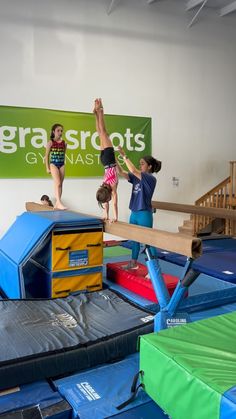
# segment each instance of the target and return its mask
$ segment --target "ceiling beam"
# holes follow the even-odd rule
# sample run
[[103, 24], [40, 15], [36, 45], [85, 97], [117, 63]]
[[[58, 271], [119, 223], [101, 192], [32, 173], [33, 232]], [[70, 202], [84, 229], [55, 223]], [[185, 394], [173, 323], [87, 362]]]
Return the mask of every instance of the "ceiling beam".
[[236, 1], [233, 1], [233, 2], [224, 7], [220, 9], [220, 16], [224, 16], [228, 14], [236, 11]]
[[187, 2], [186, 9], [187, 11], [191, 10], [200, 5], [205, 1], [203, 0], [190, 0]]
[[107, 11], [108, 16], [112, 11], [114, 7], [114, 5], [116, 1], [117, 0], [111, 0], [110, 4], [107, 10]]
[[201, 11], [206, 4], [208, 0], [204, 0], [201, 5], [199, 9], [192, 19], [188, 26], [189, 27], [191, 27]]

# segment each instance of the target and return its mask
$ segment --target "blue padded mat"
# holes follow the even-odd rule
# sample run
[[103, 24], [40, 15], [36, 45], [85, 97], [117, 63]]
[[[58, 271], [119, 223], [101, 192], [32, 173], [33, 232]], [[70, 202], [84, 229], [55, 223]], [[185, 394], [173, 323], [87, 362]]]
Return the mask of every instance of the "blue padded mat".
[[135, 407], [125, 412], [123, 412], [117, 415], [112, 416], [112, 418], [117, 419], [168, 419], [168, 417], [158, 405], [153, 401], [148, 401], [150, 402]]
[[223, 238], [221, 239], [216, 239], [202, 240], [203, 248], [203, 254], [211, 252], [215, 252], [234, 251], [236, 252], [236, 239], [232, 238]]
[[43, 417], [47, 417], [49, 419], [58, 418], [65, 419], [69, 419], [71, 415], [72, 410], [70, 405], [62, 398], [58, 391], [54, 391], [48, 383], [47, 381], [40, 381], [14, 388], [11, 393], [3, 395], [2, 396], [0, 392], [0, 414], [7, 413], [18, 410], [24, 410], [31, 406], [38, 405]]
[[167, 261], [173, 263], [180, 266], [185, 266], [187, 259], [187, 257], [183, 255], [177, 253], [169, 252], [170, 253], [166, 253], [164, 258], [166, 262]]
[[236, 301], [235, 303], [223, 305], [221, 306], [212, 308], [207, 310], [197, 311], [193, 313], [190, 314], [190, 318], [192, 322], [205, 319], [208, 318], [217, 316], [222, 314], [226, 314], [231, 312], [236, 311]]
[[[203, 251], [203, 255], [209, 253], [236, 252], [236, 239], [232, 238], [224, 238], [220, 239], [212, 239], [202, 240]], [[157, 249], [158, 255], [159, 258], [169, 262], [174, 263], [180, 266], [184, 266], [187, 260], [187, 257], [181, 254], [167, 251], [163, 249]], [[202, 271], [205, 273], [207, 272]], [[235, 256], [236, 258], [236, 253]]]
[[228, 251], [229, 252], [224, 252], [208, 253], [204, 254], [193, 263], [192, 268], [197, 271], [222, 279], [225, 281], [235, 283], [236, 281], [236, 252]]
[[88, 411], [89, 413], [89, 418], [98, 419], [103, 419], [115, 415], [119, 413], [148, 402], [152, 399], [141, 389], [132, 403], [128, 404], [125, 408], [119, 411], [117, 406], [126, 401], [130, 396], [130, 391], [134, 376], [139, 370], [139, 355], [135, 354], [127, 357], [119, 362], [112, 364], [107, 364], [96, 368], [54, 381], [54, 384], [63, 397], [68, 401], [73, 408], [74, 416], [81, 419], [88, 419]]

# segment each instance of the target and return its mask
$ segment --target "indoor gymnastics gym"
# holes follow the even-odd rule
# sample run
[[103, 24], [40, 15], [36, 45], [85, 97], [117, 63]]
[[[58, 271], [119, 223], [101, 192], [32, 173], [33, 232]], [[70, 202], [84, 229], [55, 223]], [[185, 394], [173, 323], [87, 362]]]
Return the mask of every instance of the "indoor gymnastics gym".
[[[1, 196], [0, 259], [0, 330], [0, 418], [9, 419], [119, 418], [124, 419], [236, 419], [236, 350], [235, 346], [236, 288], [236, 178], [235, 143], [236, 6], [233, 0], [148, 0], [67, 0], [35, 2], [31, 0], [3, 0], [0, 14], [1, 28], [0, 49], [4, 64], [1, 68], [0, 157]], [[152, 228], [129, 224], [129, 202], [131, 191], [129, 183], [120, 178], [118, 188], [118, 222], [104, 221], [101, 209], [96, 202], [96, 191], [104, 176], [97, 157], [99, 153], [93, 110], [94, 97], [103, 97], [105, 120], [116, 151], [121, 145], [135, 165], [147, 153], [161, 160], [162, 164], [152, 202], [154, 224]], [[51, 126], [56, 122], [62, 123], [68, 148], [62, 198], [67, 210], [59, 210], [40, 204], [40, 197], [46, 192], [55, 203], [52, 177], [46, 173], [44, 157]], [[136, 270], [130, 266], [133, 242], [142, 243]]]

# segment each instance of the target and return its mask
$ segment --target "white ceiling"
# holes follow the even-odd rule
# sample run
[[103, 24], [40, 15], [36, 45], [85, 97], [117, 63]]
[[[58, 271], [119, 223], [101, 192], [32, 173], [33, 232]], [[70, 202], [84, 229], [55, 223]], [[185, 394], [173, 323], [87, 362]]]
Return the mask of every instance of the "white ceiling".
[[[212, 13], [222, 18], [230, 14], [231, 15], [233, 14], [236, 18], [236, 0], [173, 0], [179, 2], [181, 2], [183, 6], [183, 12], [188, 13], [191, 11], [193, 12], [193, 16], [189, 23], [189, 27], [199, 19], [206, 9], [212, 9]], [[108, 14], [112, 13], [116, 7], [118, 7], [120, 0], [109, 0], [107, 11]], [[158, 7], [158, 3], [168, 2], [168, 0], [143, 0], [144, 5], [148, 5], [151, 7]], [[127, 2], [130, 0], [126, 0]]]

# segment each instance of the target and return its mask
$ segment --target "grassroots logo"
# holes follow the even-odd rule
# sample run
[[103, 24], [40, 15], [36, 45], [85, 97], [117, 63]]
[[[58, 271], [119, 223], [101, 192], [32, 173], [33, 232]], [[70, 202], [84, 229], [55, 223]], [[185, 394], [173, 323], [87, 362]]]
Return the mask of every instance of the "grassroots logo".
[[[16, 153], [18, 149], [26, 148], [30, 145], [34, 149], [41, 149], [45, 148], [48, 140], [48, 132], [43, 128], [20, 127], [14, 126], [8, 126], [0, 126], [0, 152], [7, 154], [11, 154]], [[100, 151], [100, 143], [98, 133], [89, 131], [79, 131], [70, 129], [65, 132], [64, 135], [69, 150], [86, 150], [89, 146], [95, 150]], [[135, 151], [142, 152], [145, 148], [144, 134], [141, 133], [133, 134], [130, 128], [127, 128], [123, 135], [118, 132], [112, 132], [109, 136], [116, 150], [120, 146], [125, 147], [129, 151]]]
[[[0, 106], [0, 178], [29, 178], [48, 177], [45, 165], [45, 156], [46, 146], [50, 138], [51, 128], [54, 123], [59, 123], [64, 127], [63, 138], [67, 145], [65, 158], [66, 172], [66, 177], [94, 177], [103, 175], [103, 168], [100, 162], [100, 140], [96, 128], [94, 114], [89, 114], [41, 109], [8, 107]], [[140, 153], [147, 155], [151, 154], [151, 118], [116, 115], [106, 115], [106, 124], [109, 130], [109, 136], [116, 152], [120, 145], [132, 157], [132, 161], [137, 164], [140, 158]], [[121, 165], [125, 164], [118, 152], [117, 157]]]

